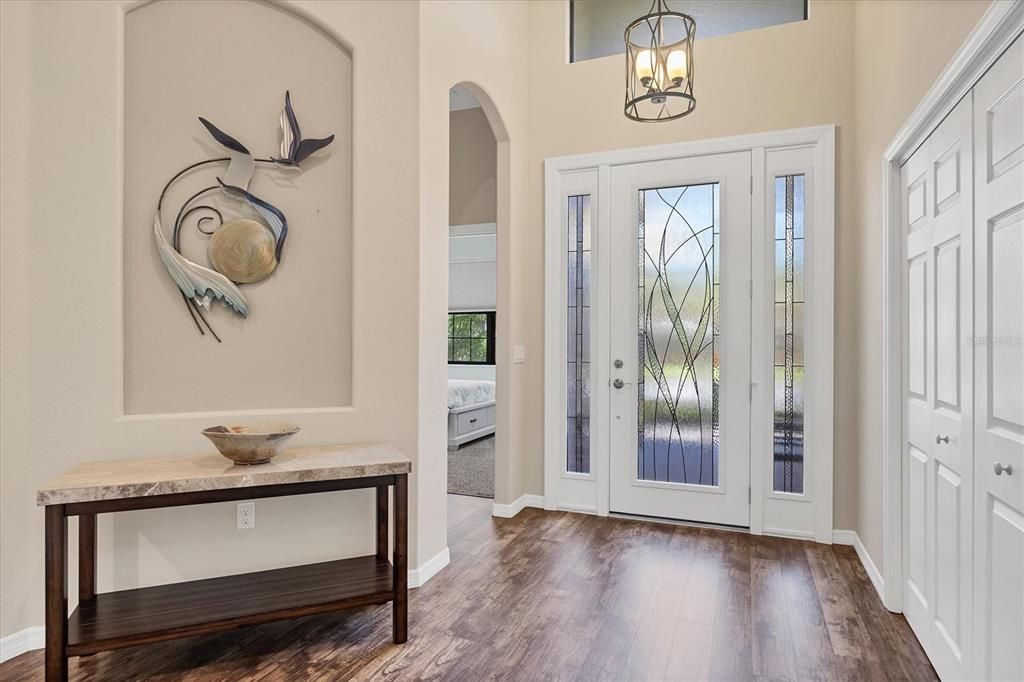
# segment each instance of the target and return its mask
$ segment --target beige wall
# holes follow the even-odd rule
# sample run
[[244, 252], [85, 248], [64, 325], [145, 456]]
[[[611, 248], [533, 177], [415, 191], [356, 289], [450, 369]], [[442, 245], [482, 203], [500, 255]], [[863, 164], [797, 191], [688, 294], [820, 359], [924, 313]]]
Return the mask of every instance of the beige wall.
[[452, 225], [466, 225], [496, 222], [496, 143], [489, 123], [481, 107], [450, 112], [449, 208], [449, 218]]
[[[32, 465], [31, 433], [32, 411], [27, 391], [33, 380], [30, 362], [32, 350], [32, 300], [25, 293], [31, 274], [29, 254], [32, 240], [30, 204], [24, 200], [29, 191], [28, 172], [33, 166], [32, 141], [22, 128], [31, 122], [31, 102], [23, 95], [30, 91], [31, 70], [23, 61], [31, 52], [31, 32], [7, 27], [26, 26], [30, 18], [29, 3], [0, 2], [0, 167], [0, 364], [0, 637], [5, 637], [26, 627], [43, 624], [42, 597], [42, 522], [24, 474]], [[21, 595], [34, 589], [39, 596], [27, 600]]]
[[[844, 253], [849, 262], [845, 287], [850, 293], [847, 306], [837, 318], [837, 344], [847, 344], [851, 362], [843, 375], [837, 375], [837, 389], [845, 383], [849, 390], [837, 394], [837, 443], [846, 442], [847, 456], [857, 456], [853, 519], [844, 513], [844, 528], [854, 527], [881, 571], [882, 551], [881, 368], [881, 237], [880, 230], [882, 153], [986, 10], [988, 1], [971, 0], [932, 2], [886, 0], [855, 4], [855, 122], [857, 147], [853, 183], [855, 215]], [[837, 345], [837, 357], [843, 347]]]
[[[530, 308], [529, 345], [539, 346], [543, 338], [543, 159], [556, 156], [825, 124], [837, 124], [837, 321], [853, 314], [855, 280], [846, 254], [854, 248], [852, 175], [853, 161], [853, 4], [847, 1], [811, 1], [809, 21], [696, 41], [695, 49], [697, 110], [677, 122], [649, 124], [630, 122], [623, 114], [623, 59], [621, 55], [566, 65], [564, 50], [566, 27], [564, 4], [556, 1], [531, 3], [530, 98], [530, 226], [525, 282]], [[837, 527], [851, 528], [856, 520], [856, 492], [847, 482], [857, 479], [857, 452], [837, 439], [835, 501]], [[542, 435], [542, 406], [538, 401], [527, 414], [526, 481], [528, 492], [541, 493], [543, 488]], [[836, 352], [836, 393], [843, 394], [858, 370], [848, 368], [843, 344]], [[530, 369], [528, 393], [540, 396], [544, 382], [539, 364]], [[837, 413], [837, 434], [849, 429], [846, 416]]]
[[[35, 505], [35, 489], [79, 460], [210, 451], [197, 431], [221, 415], [122, 416], [120, 402], [122, 293], [120, 286], [122, 229], [119, 59], [122, 47], [120, 2], [0, 2], [0, 54], [3, 72], [2, 145], [2, 293], [2, 430], [0, 434], [0, 637], [43, 623], [43, 514]], [[417, 452], [419, 219], [418, 46], [418, 5], [404, 2], [309, 2], [290, 3], [352, 49], [354, 56], [353, 247], [353, 398], [351, 408], [267, 413], [261, 417], [289, 419], [303, 425], [296, 444], [389, 440], [414, 459], [410, 521], [411, 567], [433, 557], [445, 547], [443, 517], [418, 514], [421, 465]], [[99, 588], [105, 590], [372, 552], [372, 499], [367, 491], [257, 501], [257, 528], [237, 532], [233, 503], [101, 516]], [[378, 73], [413, 74], [404, 86], [402, 106], [381, 106]], [[431, 514], [443, 506], [443, 488], [434, 473]], [[440, 532], [421, 538], [421, 519]], [[314, 308], [321, 303], [312, 295], [307, 304]]]

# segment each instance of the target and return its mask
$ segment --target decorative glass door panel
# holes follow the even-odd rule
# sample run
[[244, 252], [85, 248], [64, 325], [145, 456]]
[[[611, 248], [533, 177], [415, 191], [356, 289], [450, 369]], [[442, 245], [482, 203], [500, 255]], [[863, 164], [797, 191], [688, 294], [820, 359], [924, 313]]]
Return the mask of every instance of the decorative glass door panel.
[[773, 461], [773, 488], [775, 492], [804, 493], [804, 303], [804, 208], [805, 176], [801, 174], [775, 177], [775, 215], [774, 374]]
[[611, 168], [610, 345], [612, 361], [610, 395], [610, 510], [616, 512], [744, 526], [749, 525], [750, 313], [750, 153], [742, 152], [622, 166]]
[[719, 388], [718, 323], [719, 183], [638, 190], [639, 313], [638, 430], [637, 478], [641, 480], [716, 486], [719, 461]]
[[567, 356], [566, 370], [567, 380], [567, 429], [566, 472], [578, 474], [590, 474], [590, 309], [591, 229], [591, 199], [589, 195], [576, 195], [567, 197], [567, 215], [566, 219], [567, 237]]

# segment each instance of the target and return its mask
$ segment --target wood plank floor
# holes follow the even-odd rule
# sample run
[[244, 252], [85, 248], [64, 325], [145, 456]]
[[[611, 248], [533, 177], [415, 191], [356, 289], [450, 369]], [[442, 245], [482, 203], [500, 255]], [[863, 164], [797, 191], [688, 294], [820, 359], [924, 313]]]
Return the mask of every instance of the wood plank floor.
[[[389, 606], [247, 628], [222, 634], [115, 651], [70, 661], [72, 680], [368, 680], [372, 679], [519, 680], [934, 680], [935, 674], [903, 617], [886, 612], [851, 548], [704, 529], [527, 509], [511, 520], [489, 517], [491, 500], [449, 495], [449, 543], [453, 562], [421, 589], [411, 592], [409, 643], [392, 645]], [[42, 653], [33, 651], [0, 665], [1, 680], [42, 680]]]

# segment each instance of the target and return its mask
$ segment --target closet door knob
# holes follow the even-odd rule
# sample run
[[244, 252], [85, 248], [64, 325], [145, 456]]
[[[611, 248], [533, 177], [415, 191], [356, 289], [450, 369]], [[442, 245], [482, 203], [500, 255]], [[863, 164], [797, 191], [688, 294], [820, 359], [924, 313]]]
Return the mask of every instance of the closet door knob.
[[949, 442], [949, 437], [947, 436], [939, 436], [937, 434], [935, 440], [936, 444], [947, 443]]
[[1013, 473], [1013, 469], [1012, 465], [1004, 465], [997, 461], [994, 465], [994, 471], [997, 476], [1001, 476], [1004, 471], [1008, 475], [1012, 476]]

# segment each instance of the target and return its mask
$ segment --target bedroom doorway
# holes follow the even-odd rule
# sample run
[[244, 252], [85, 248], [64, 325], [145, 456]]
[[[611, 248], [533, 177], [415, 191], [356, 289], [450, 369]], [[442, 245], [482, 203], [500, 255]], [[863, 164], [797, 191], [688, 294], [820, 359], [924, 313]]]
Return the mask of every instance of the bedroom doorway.
[[448, 494], [493, 499], [495, 494], [498, 309], [497, 297], [497, 142], [486, 113], [474, 93], [465, 86], [454, 86], [449, 93], [449, 270], [447, 338], [448, 386], [447, 401], [447, 490]]

